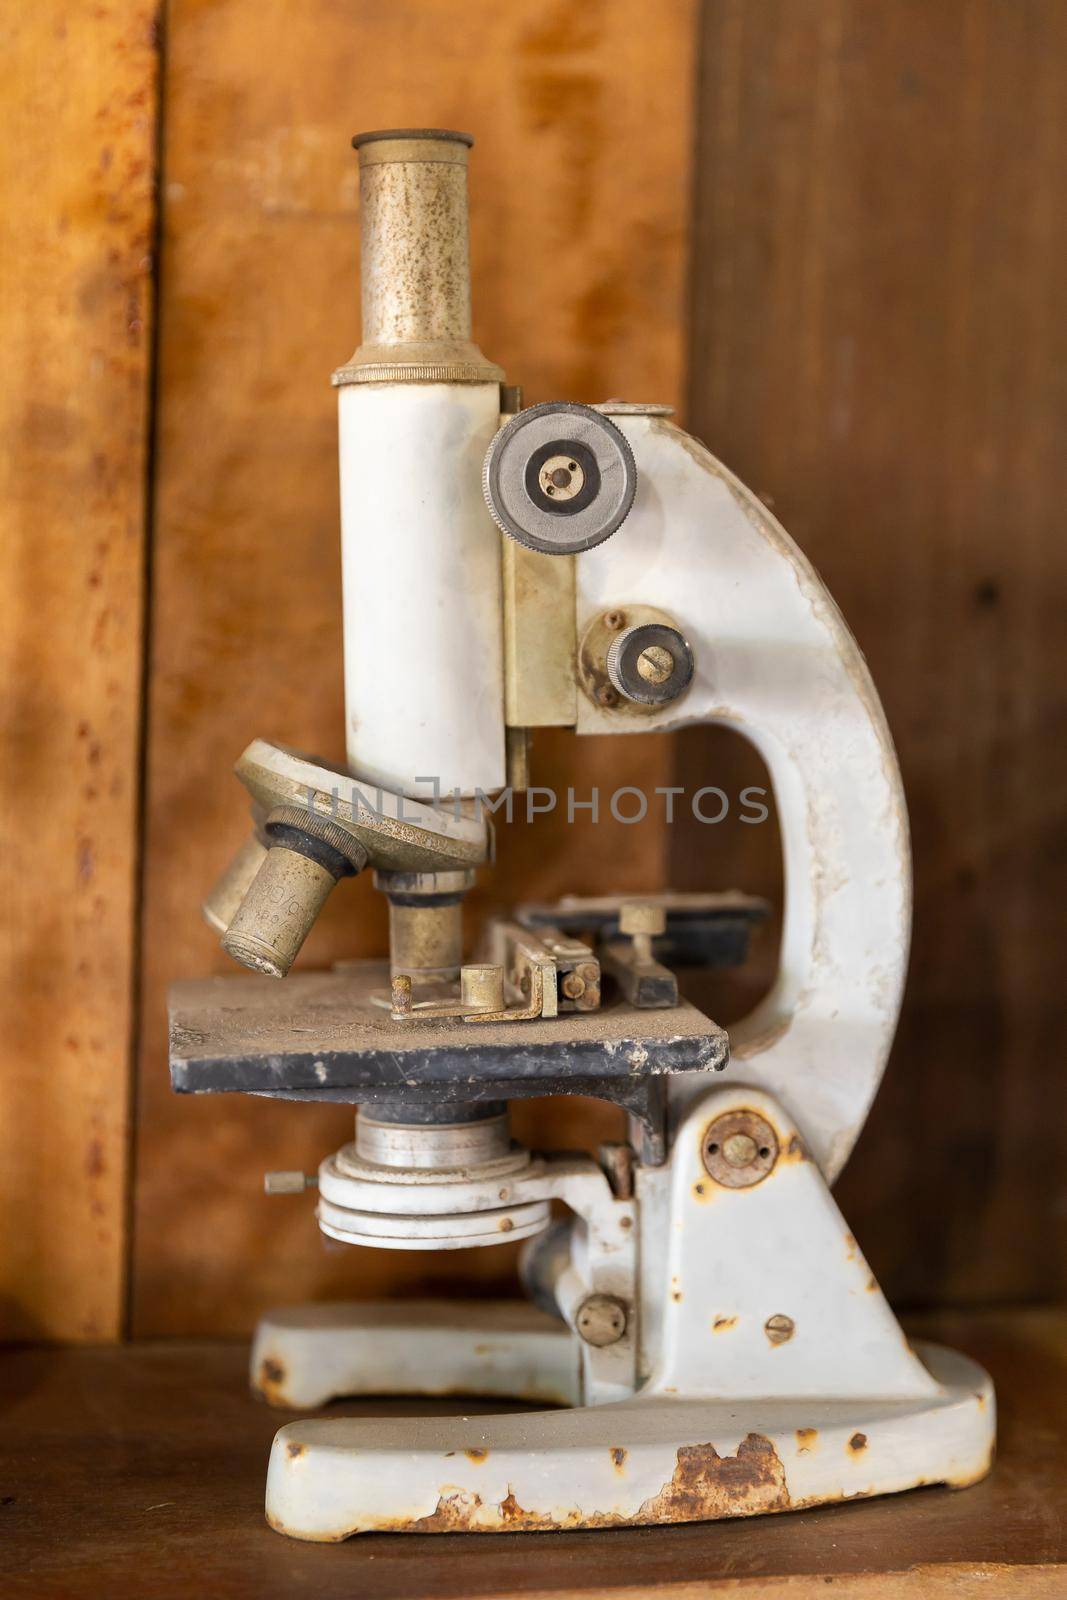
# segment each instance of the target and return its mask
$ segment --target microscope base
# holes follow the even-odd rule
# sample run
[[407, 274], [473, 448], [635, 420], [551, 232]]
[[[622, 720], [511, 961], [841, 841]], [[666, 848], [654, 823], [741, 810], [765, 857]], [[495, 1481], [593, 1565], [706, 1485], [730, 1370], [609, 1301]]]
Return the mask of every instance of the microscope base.
[[[714, 1086], [692, 1102], [677, 1126], [668, 1163], [636, 1167], [634, 1201], [615, 1198], [600, 1170], [582, 1158], [546, 1157], [536, 1182], [586, 1219], [554, 1288], [564, 1316], [580, 1292], [625, 1285], [636, 1241], [640, 1242], [636, 1298], [650, 1376], [641, 1386], [630, 1333], [599, 1350], [530, 1306], [465, 1302], [325, 1307], [273, 1314], [258, 1331], [252, 1383], [275, 1402], [313, 1406], [346, 1394], [477, 1394], [562, 1402], [569, 1409], [469, 1418], [317, 1418], [289, 1423], [275, 1438], [268, 1475], [266, 1517], [277, 1530], [311, 1540], [338, 1540], [360, 1531], [510, 1531], [686, 1522], [779, 1511], [936, 1483], [963, 1486], [988, 1471], [996, 1428], [991, 1380], [968, 1358], [932, 1345], [921, 1354], [909, 1345], [792, 1119], [774, 1097], [749, 1084]], [[435, 1199], [435, 1186], [424, 1185], [422, 1203]]]
[[312, 1304], [270, 1312], [258, 1324], [253, 1346], [250, 1377], [253, 1390], [272, 1405], [292, 1409], [316, 1409], [335, 1399], [358, 1396], [437, 1396], [468, 1395], [567, 1406], [580, 1404], [580, 1346], [567, 1326], [523, 1300], [477, 1301], [456, 1299]]
[[[361, 1531], [508, 1532], [680, 1523], [784, 1511], [940, 1483], [960, 1488], [981, 1478], [989, 1469], [994, 1439], [993, 1385], [980, 1367], [962, 1355], [931, 1345], [917, 1349], [936, 1386], [930, 1397], [892, 1400], [708, 1400], [646, 1392], [629, 1401], [565, 1410], [471, 1418], [324, 1418], [291, 1422], [276, 1435], [268, 1471], [266, 1517], [277, 1531], [309, 1541], [338, 1541]], [[436, 1393], [449, 1386], [449, 1372], [432, 1368]], [[560, 1331], [558, 1357], [569, 1336]]]

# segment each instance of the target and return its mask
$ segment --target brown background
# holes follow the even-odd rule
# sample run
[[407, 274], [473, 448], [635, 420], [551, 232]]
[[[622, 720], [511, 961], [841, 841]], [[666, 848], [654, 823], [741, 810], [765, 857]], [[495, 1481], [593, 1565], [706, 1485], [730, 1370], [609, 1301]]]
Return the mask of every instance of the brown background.
[[[305, 1202], [262, 1197], [263, 1168], [313, 1165], [349, 1126], [344, 1110], [170, 1097], [165, 1075], [164, 987], [173, 977], [226, 969], [196, 903], [245, 825], [230, 762], [256, 732], [336, 756], [342, 731], [334, 403], [327, 374], [357, 343], [356, 171], [347, 136], [360, 127], [433, 122], [471, 129], [475, 336], [534, 400], [618, 395], [675, 402], [687, 424], [769, 501], [822, 571], [868, 654], [900, 749], [916, 838], [916, 933], [909, 996], [892, 1070], [838, 1197], [890, 1295], [907, 1304], [1059, 1299], [1067, 1279], [1063, 1057], [1067, 774], [1064, 651], [1067, 356], [1063, 299], [1067, 173], [1067, 10], [1056, 0], [729, 0], [555, 4], [539, 0], [172, 0], [163, 19], [133, 0], [80, 9], [44, 0], [5, 23], [0, 179], [12, 239], [0, 266], [3, 768], [0, 772], [4, 1053], [0, 1077], [0, 1332], [71, 1339], [246, 1329], [267, 1302], [300, 1296], [435, 1287], [459, 1269], [471, 1288], [510, 1282], [507, 1250], [438, 1258], [324, 1248]], [[566, 828], [549, 819], [502, 839], [502, 864], [476, 909], [523, 894], [697, 885], [777, 891], [773, 829]], [[739, 780], [750, 759], [722, 735], [700, 731], [662, 742], [537, 740], [534, 778], [545, 784]], [[309, 963], [384, 948], [381, 909], [363, 881], [338, 896], [305, 951]], [[587, 1140], [614, 1122], [606, 1107], [542, 1104], [521, 1109], [523, 1134]], [[765, 938], [750, 974], [714, 992], [724, 1021], [762, 981], [774, 946]]]

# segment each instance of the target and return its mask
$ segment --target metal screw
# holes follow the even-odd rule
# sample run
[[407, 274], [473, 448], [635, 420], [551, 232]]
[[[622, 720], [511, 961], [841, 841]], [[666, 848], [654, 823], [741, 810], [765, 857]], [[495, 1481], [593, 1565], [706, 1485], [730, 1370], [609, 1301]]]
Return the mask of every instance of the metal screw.
[[666, 911], [664, 905], [639, 901], [627, 901], [620, 906], [619, 919], [620, 932], [631, 938], [634, 955], [637, 961], [647, 963], [653, 960], [652, 937], [662, 935], [666, 929]]
[[674, 656], [665, 647], [654, 645], [643, 650], [636, 663], [636, 670], [645, 681], [652, 684], [661, 684], [669, 679], [675, 668]]
[[723, 1187], [734, 1189], [751, 1186], [764, 1180], [775, 1167], [779, 1150], [777, 1134], [765, 1117], [749, 1109], [740, 1109], [719, 1115], [705, 1130], [701, 1151], [704, 1165], [710, 1176]]
[[734, 1167], [747, 1167], [758, 1155], [758, 1147], [755, 1140], [746, 1133], [735, 1133], [724, 1140], [722, 1147], [723, 1156]]
[[277, 1170], [264, 1173], [264, 1192], [268, 1195], [276, 1195], [301, 1193], [318, 1182], [316, 1177], [310, 1177], [301, 1171], [289, 1170]]
[[580, 998], [584, 995], [586, 987], [585, 980], [576, 972], [571, 972], [564, 975], [561, 981], [561, 988], [564, 995], [569, 999], [575, 1000]]
[[795, 1330], [795, 1324], [791, 1318], [783, 1314], [776, 1314], [768, 1318], [764, 1326], [764, 1330], [770, 1342], [775, 1345], [785, 1343], [792, 1337]]
[[583, 1342], [595, 1347], [606, 1347], [618, 1342], [625, 1334], [627, 1323], [627, 1311], [625, 1305], [614, 1297], [601, 1294], [591, 1294], [580, 1304], [575, 1321], [576, 1330]]
[[650, 901], [634, 900], [622, 902], [619, 913], [619, 929], [625, 935], [647, 934], [651, 936], [660, 935], [666, 930], [666, 910], [662, 904]]

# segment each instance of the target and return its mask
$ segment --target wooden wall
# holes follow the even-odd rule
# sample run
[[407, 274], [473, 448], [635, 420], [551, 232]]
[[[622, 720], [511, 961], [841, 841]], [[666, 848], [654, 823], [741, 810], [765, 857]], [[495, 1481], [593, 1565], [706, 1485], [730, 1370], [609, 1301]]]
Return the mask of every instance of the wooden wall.
[[114, 1338], [122, 1324], [125, 1289], [130, 1039], [136, 1001], [135, 909], [137, 876], [147, 438], [150, 366], [152, 236], [157, 55], [150, 3], [122, 0], [87, 11], [56, 0], [37, 0], [8, 10], [0, 34], [0, 185], [7, 235], [0, 257], [0, 521], [0, 1020], [0, 1338]]
[[[507, 1250], [440, 1258], [325, 1249], [305, 1201], [263, 1198], [263, 1168], [314, 1165], [348, 1130], [346, 1111], [169, 1095], [163, 993], [173, 977], [228, 969], [196, 907], [245, 825], [231, 761], [256, 732], [336, 756], [342, 740], [334, 401], [327, 374], [357, 343], [356, 128], [429, 122], [471, 129], [476, 338], [536, 399], [625, 395], [687, 403], [687, 424], [769, 501], [824, 573], [869, 656], [901, 751], [916, 838], [916, 939], [907, 1010], [893, 1067], [839, 1198], [889, 1291], [908, 1302], [1052, 1298], [1065, 1290], [1063, 1038], [1067, 677], [1057, 639], [1067, 566], [1058, 524], [1066, 494], [1063, 284], [1067, 11], [1055, 0], [671, 0], [650, 10], [638, 0], [346, 0], [169, 0], [159, 50], [150, 4], [111, 0], [88, 14], [42, 0], [6, 27], [0, 178], [13, 239], [0, 267], [2, 518], [7, 569], [1, 585], [4, 1059], [0, 1071], [0, 1198], [10, 1219], [0, 1251], [0, 1336], [96, 1338], [133, 1333], [242, 1332], [265, 1304], [297, 1296], [435, 1288], [459, 1270], [470, 1289], [507, 1287], [514, 1262]], [[778, 890], [773, 829], [567, 828], [555, 819], [507, 830], [500, 869], [475, 910], [522, 893], [702, 884]], [[727, 781], [752, 772], [730, 739], [696, 730], [670, 742], [537, 740], [537, 782]], [[338, 894], [307, 946], [309, 963], [385, 947], [381, 909], [362, 880]], [[581, 1105], [522, 1107], [517, 1122], [534, 1139], [561, 1115], [572, 1141], [612, 1126], [611, 1112]], [[736, 1010], [766, 974], [774, 940], [765, 940], [750, 979], [715, 996]], [[161, 131], [160, 254], [152, 253], [156, 132]]]

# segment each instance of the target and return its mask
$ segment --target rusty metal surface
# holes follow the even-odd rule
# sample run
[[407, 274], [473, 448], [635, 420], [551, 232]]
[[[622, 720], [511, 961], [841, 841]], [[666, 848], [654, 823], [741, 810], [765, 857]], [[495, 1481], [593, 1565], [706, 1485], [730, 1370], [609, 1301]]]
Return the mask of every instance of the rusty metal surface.
[[[771, 1440], [752, 1433], [742, 1440], [735, 1455], [720, 1456], [712, 1444], [683, 1446], [679, 1449], [672, 1479], [631, 1513], [587, 1512], [578, 1507], [562, 1515], [549, 1515], [525, 1509], [511, 1491], [496, 1505], [484, 1502], [477, 1491], [459, 1490], [441, 1496], [434, 1513], [412, 1519], [400, 1518], [376, 1525], [377, 1531], [424, 1533], [475, 1532], [540, 1532], [579, 1528], [595, 1529], [716, 1520], [791, 1509], [782, 1466]], [[629, 1452], [619, 1445], [609, 1451], [616, 1470], [622, 1473]], [[292, 1531], [268, 1516], [271, 1526], [283, 1534]], [[473, 1457], [484, 1461], [488, 1451]], [[299, 1456], [303, 1448], [292, 1446]]]
[[992, 1384], [976, 1364], [938, 1346], [922, 1345], [922, 1357], [938, 1380], [924, 1399], [888, 1401], [763, 1400], [678, 1401], [640, 1396], [624, 1404], [514, 1417], [404, 1420], [373, 1428], [355, 1419], [295, 1421], [281, 1430], [275, 1441], [268, 1480], [267, 1519], [276, 1530], [305, 1540], [333, 1542], [364, 1532], [532, 1532], [728, 1520], [854, 1500], [942, 1481], [961, 1488], [981, 1480], [992, 1464]]

